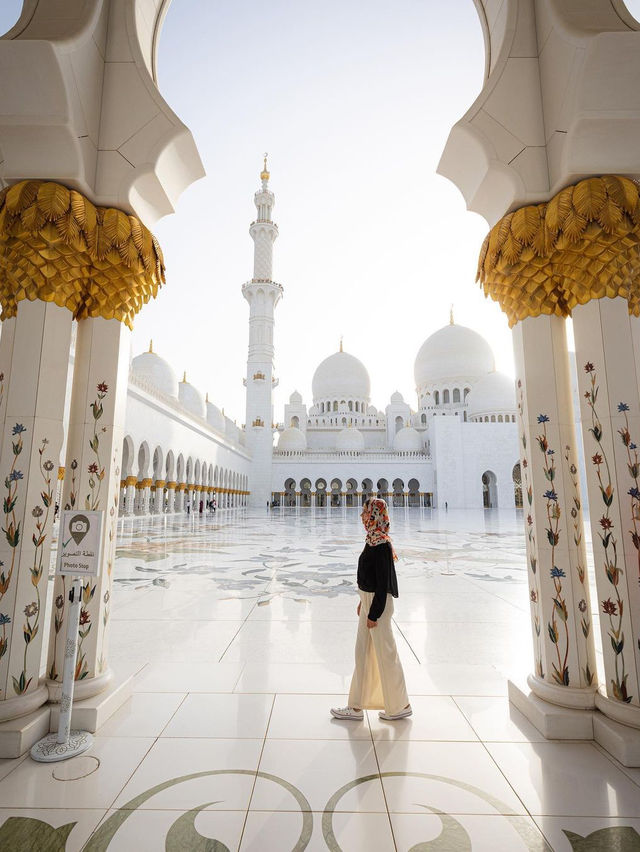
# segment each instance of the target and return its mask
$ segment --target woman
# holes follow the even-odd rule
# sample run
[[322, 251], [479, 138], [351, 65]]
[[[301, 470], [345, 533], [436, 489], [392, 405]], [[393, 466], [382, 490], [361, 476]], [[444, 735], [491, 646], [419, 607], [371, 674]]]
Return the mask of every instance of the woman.
[[392, 632], [393, 598], [399, 596], [394, 562], [397, 558], [389, 534], [389, 516], [386, 501], [370, 497], [364, 504], [361, 518], [366, 530], [366, 543], [358, 562], [357, 578], [360, 600], [357, 609], [359, 620], [355, 652], [355, 666], [347, 708], [331, 708], [332, 717], [345, 720], [363, 720], [363, 709], [380, 709], [379, 718], [386, 720], [396, 720], [412, 715], [412, 710], [408, 698], [403, 671]]

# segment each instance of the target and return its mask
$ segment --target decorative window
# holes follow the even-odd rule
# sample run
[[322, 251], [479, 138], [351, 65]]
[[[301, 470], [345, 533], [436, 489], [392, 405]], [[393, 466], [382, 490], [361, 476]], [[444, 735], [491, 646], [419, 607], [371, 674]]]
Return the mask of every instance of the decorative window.
[[259, 372], [254, 373], [253, 378], [254, 381], [260, 380], [264, 381], [266, 377], [263, 372], [259, 371]]
[[252, 425], [255, 427], [263, 427], [264, 425], [264, 421], [260, 418], [259, 417], [254, 420]]
[[456, 387], [453, 391], [453, 402], [456, 403], [460, 403], [460, 390]]
[[450, 402], [450, 393], [448, 389], [447, 389], [443, 391], [443, 404], [449, 404]]

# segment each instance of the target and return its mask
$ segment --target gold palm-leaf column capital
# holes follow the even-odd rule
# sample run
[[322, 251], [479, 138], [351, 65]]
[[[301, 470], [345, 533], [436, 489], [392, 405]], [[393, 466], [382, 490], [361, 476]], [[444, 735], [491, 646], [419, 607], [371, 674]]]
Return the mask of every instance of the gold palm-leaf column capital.
[[165, 280], [164, 260], [160, 246], [151, 232], [135, 217], [116, 209], [96, 206], [80, 193], [57, 183], [39, 180], [25, 180], [0, 191], [0, 292], [1, 320], [15, 316], [18, 302], [24, 299], [52, 302], [71, 311], [76, 319], [91, 317], [115, 318], [132, 328], [134, 317], [146, 302], [155, 297]]
[[510, 327], [522, 319], [544, 315], [569, 316], [574, 306], [585, 304], [592, 299], [622, 297], [628, 301], [630, 315], [640, 316], [640, 192], [636, 182], [622, 176], [606, 175], [585, 179], [562, 190], [546, 203], [527, 206], [505, 216], [491, 229], [482, 246], [477, 275], [485, 294], [498, 302], [508, 318]]

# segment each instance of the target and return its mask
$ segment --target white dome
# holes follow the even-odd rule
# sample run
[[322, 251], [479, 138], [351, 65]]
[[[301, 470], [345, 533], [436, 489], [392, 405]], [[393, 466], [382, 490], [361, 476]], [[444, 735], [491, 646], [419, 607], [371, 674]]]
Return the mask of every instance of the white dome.
[[178, 398], [178, 383], [176, 375], [168, 362], [161, 358], [152, 351], [148, 351], [136, 356], [132, 361], [131, 369], [134, 375], [147, 381], [159, 390], [164, 393], [175, 398]]
[[360, 452], [364, 450], [364, 438], [362, 434], [358, 429], [350, 427], [351, 428], [343, 428], [338, 434], [336, 438], [336, 451], [340, 452], [349, 451], [355, 451]]
[[289, 427], [280, 434], [278, 442], [278, 450], [287, 451], [301, 452], [306, 450], [307, 446], [306, 438], [303, 432], [298, 427]]
[[418, 388], [439, 383], [443, 381], [458, 378], [473, 381], [495, 370], [494, 355], [488, 343], [480, 334], [464, 326], [449, 324], [428, 337], [420, 349], [416, 358], [414, 369], [415, 382]]
[[301, 404], [302, 402], [302, 398], [301, 394], [297, 391], [295, 391], [290, 395], [289, 402], [291, 404]]
[[361, 399], [368, 402], [370, 395], [370, 380], [368, 372], [362, 362], [348, 353], [340, 351], [328, 357], [319, 365], [314, 374], [312, 382], [313, 403], [326, 399]]
[[410, 451], [413, 452], [423, 450], [422, 438], [415, 428], [408, 426], [398, 431], [394, 438], [393, 447], [394, 451]]
[[400, 392], [396, 391], [391, 395], [390, 402], [393, 404], [403, 404], [404, 402], [403, 396]]
[[186, 410], [199, 417], [205, 418], [206, 414], [205, 404], [202, 396], [196, 388], [184, 379], [179, 385], [178, 393], [179, 401]]
[[225, 421], [224, 416], [218, 407], [207, 399], [206, 402], [206, 418], [209, 425], [217, 431], [224, 434], [225, 430]]
[[474, 384], [467, 398], [467, 408], [468, 418], [488, 414], [516, 414], [516, 402], [514, 380], [510, 377], [502, 373], [494, 371], [481, 379]]

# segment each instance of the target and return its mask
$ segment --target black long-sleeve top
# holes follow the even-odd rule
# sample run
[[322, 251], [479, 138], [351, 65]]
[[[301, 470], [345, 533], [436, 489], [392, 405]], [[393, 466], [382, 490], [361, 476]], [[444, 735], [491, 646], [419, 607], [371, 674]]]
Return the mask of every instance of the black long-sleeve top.
[[370, 620], [377, 621], [384, 611], [386, 603], [386, 597], [388, 593], [397, 598], [398, 594], [397, 579], [391, 545], [388, 541], [375, 546], [366, 544], [358, 560], [357, 582], [358, 586], [362, 591], [373, 592], [374, 596], [368, 616]]

